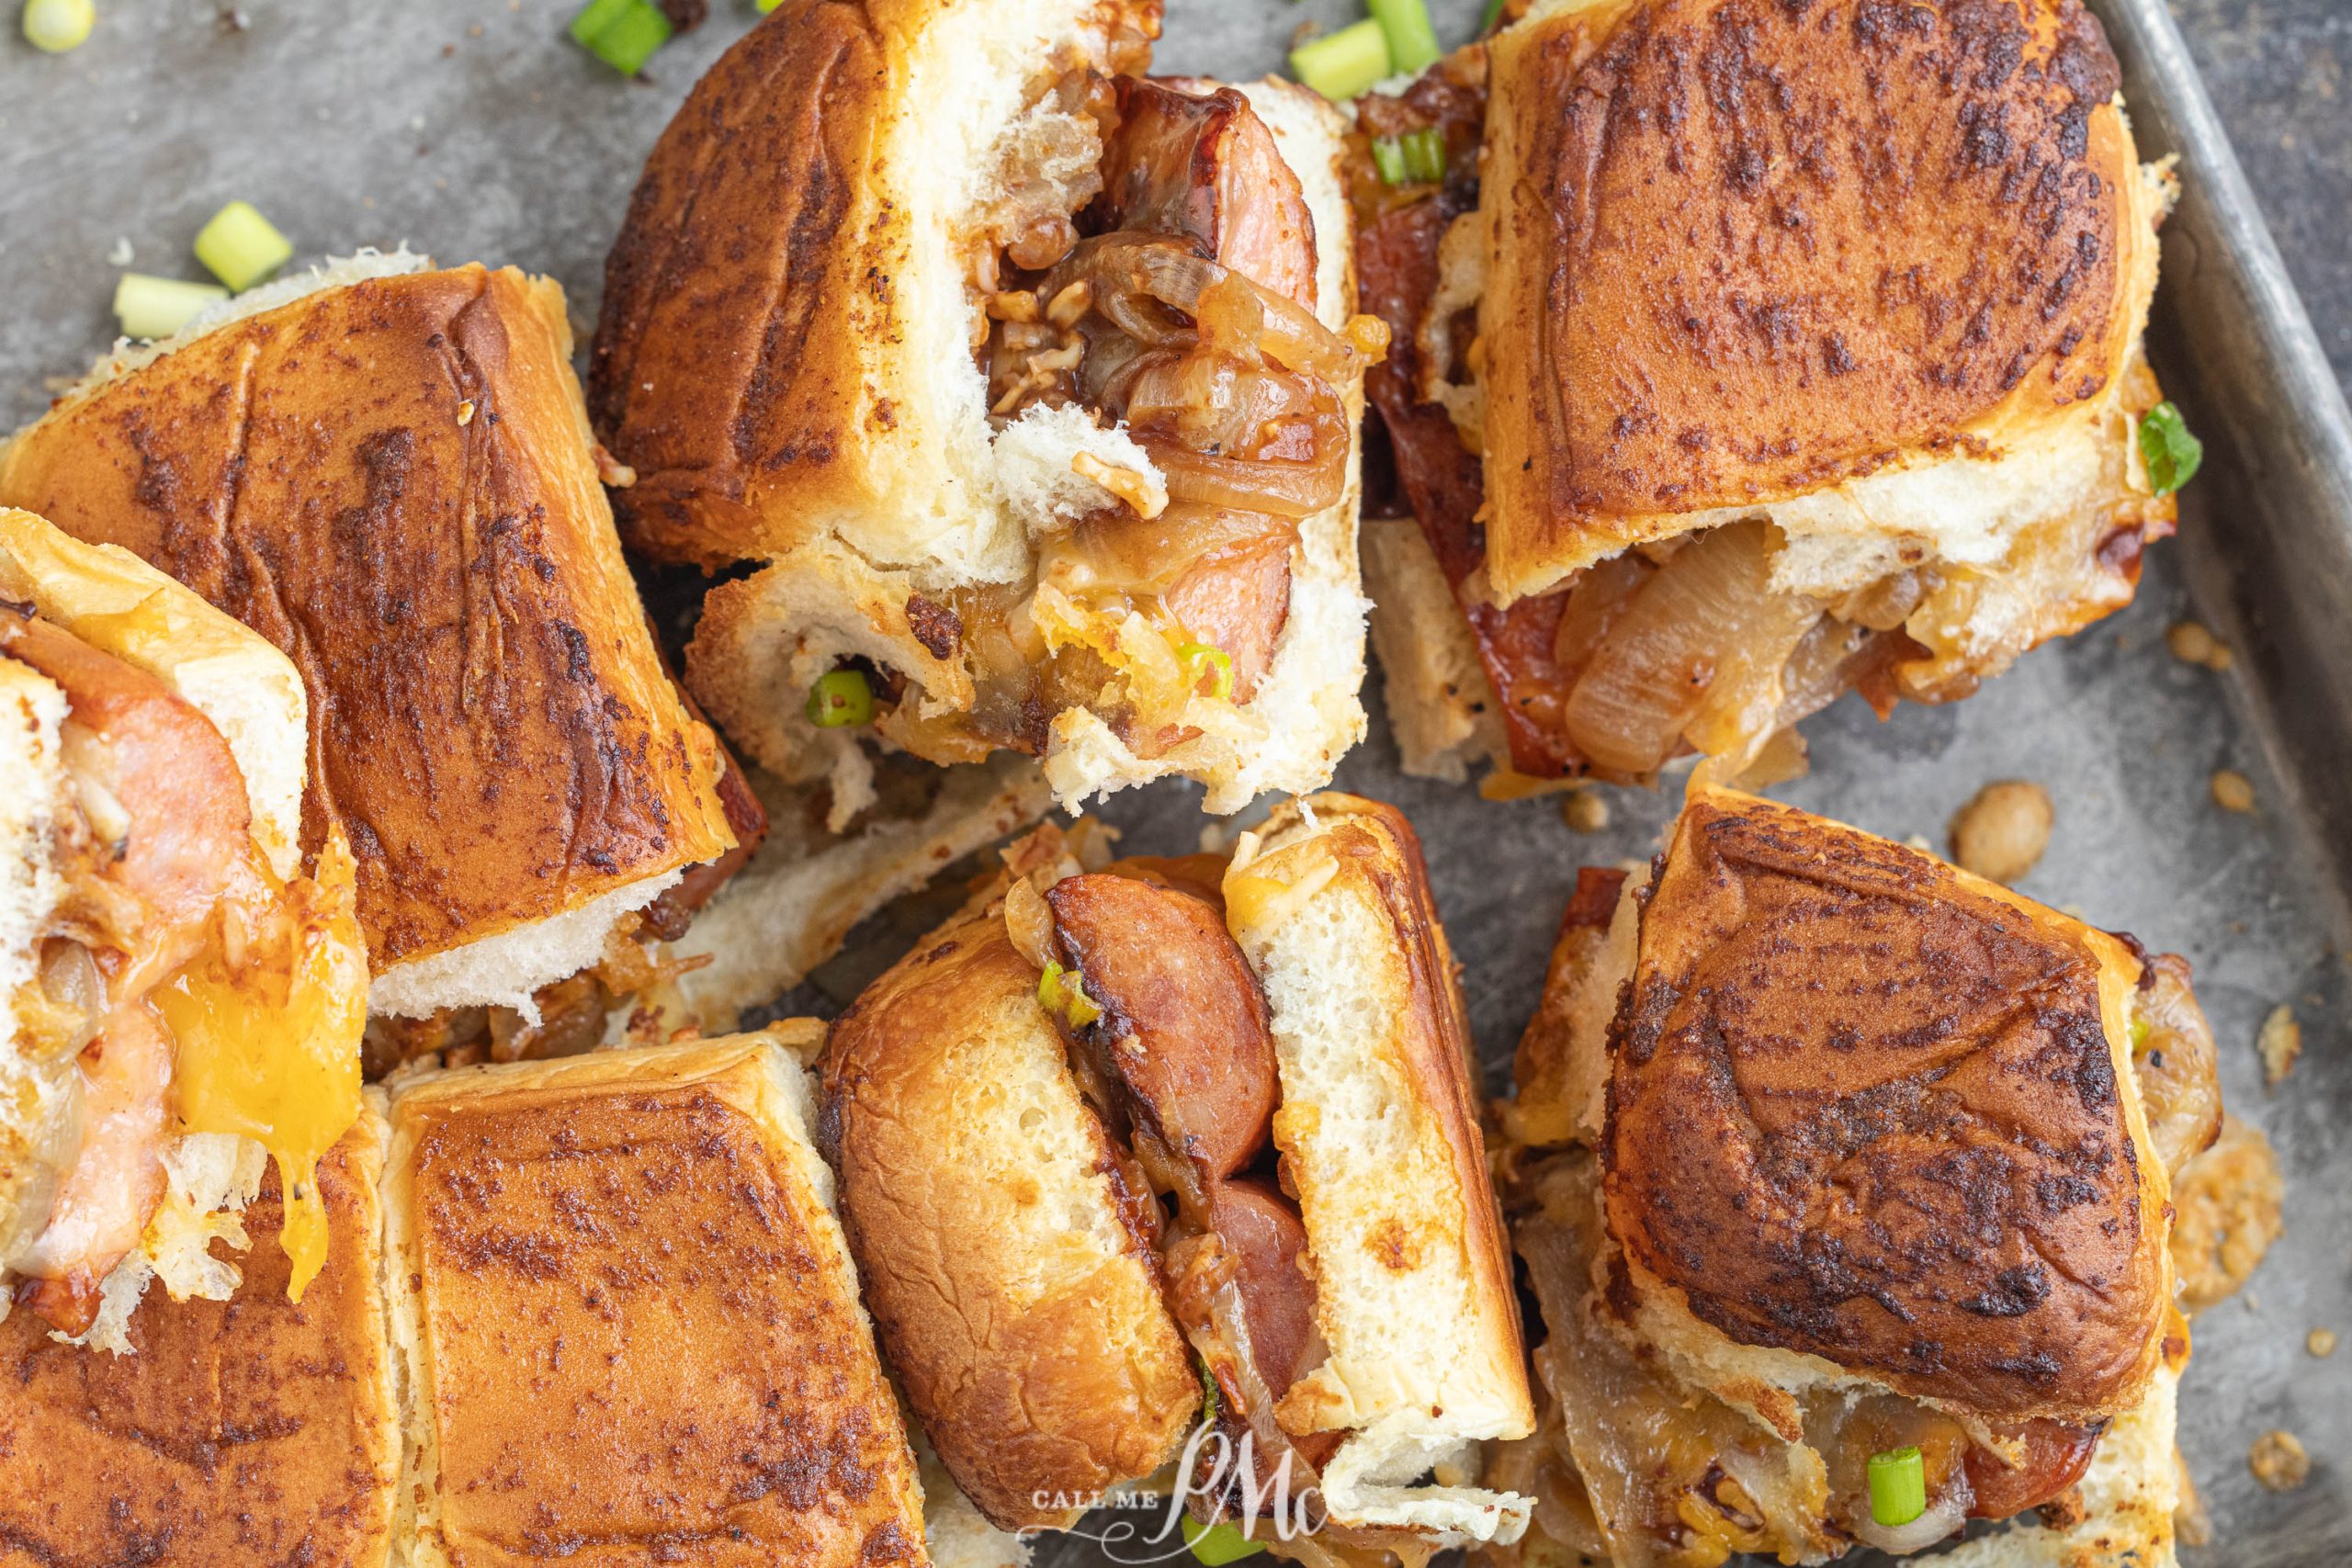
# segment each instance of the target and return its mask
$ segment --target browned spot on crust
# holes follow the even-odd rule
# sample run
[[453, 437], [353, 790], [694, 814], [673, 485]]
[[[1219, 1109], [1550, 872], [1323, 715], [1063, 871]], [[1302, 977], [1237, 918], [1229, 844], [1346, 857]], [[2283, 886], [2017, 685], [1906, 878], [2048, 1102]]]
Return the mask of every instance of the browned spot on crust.
[[1687, 1296], [1692, 1312], [1741, 1343], [1800, 1350], [1991, 1416], [2106, 1413], [2133, 1397], [2154, 1356], [2163, 1312], [2160, 1214], [2143, 1212], [2139, 1165], [2099, 1010], [2099, 957], [2061, 923], [1976, 891], [1934, 859], [1770, 804], [1729, 795], [1690, 805], [1644, 916], [1641, 959], [1613, 1031], [1606, 1154], [1609, 1219], [1631, 1259]]
[[1407, 1232], [1393, 1215], [1382, 1221], [1366, 1237], [1366, 1248], [1389, 1270], [1399, 1273], [1408, 1272], [1419, 1267], [1420, 1259], [1420, 1249], [1418, 1241]]

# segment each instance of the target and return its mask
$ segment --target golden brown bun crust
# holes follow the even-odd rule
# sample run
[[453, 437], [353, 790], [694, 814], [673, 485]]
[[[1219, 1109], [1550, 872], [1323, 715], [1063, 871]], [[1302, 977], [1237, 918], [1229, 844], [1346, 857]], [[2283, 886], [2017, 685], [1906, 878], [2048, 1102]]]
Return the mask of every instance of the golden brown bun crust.
[[[876, 400], [862, 373], [865, 344], [890, 333], [894, 303], [888, 281], [900, 256], [864, 181], [868, 123], [892, 91], [881, 24], [923, 7], [888, 1], [794, 0], [751, 31], [703, 77], [653, 149], [607, 265], [604, 308], [593, 350], [588, 391], [595, 427], [617, 458], [637, 469], [638, 483], [618, 494], [618, 512], [634, 545], [661, 556], [718, 564], [781, 548], [765, 518], [789, 518], [791, 499], [831, 492], [838, 450], [892, 426], [888, 400]], [[750, 492], [766, 489], [772, 462], [783, 477], [772, 512]]]
[[[933, 1445], [967, 1495], [1001, 1528], [1070, 1523], [1075, 1511], [1038, 1502], [1038, 1493], [1081, 1496], [1148, 1474], [1170, 1456], [1202, 1401], [1191, 1358], [1163, 1304], [1148, 1241], [1128, 1216], [1100, 1213], [1113, 1201], [1071, 1178], [1070, 1168], [1113, 1170], [1115, 1152], [1099, 1122], [1081, 1107], [1078, 1135], [1093, 1146], [1052, 1164], [1036, 1148], [1060, 1126], [1024, 1106], [1074, 1098], [1057, 1031], [1035, 999], [1038, 972], [1013, 948], [993, 907], [943, 930], [869, 987], [832, 1027], [823, 1069], [825, 1143], [841, 1179], [841, 1208], [886, 1353]], [[1063, 1215], [1076, 1211], [1122, 1245], [1077, 1247]], [[1010, 1098], [1013, 1076], [1033, 1066], [1053, 1079], [1032, 1099]], [[1015, 1237], [1013, 1225], [1041, 1207], [1055, 1217], [1036, 1232]], [[1002, 1169], [966, 1163], [966, 1154], [1003, 1160]]]
[[1627, 519], [1772, 499], [1871, 470], [1909, 453], [1964, 451], [1996, 412], [2004, 424], [2093, 395], [2120, 371], [2136, 321], [2127, 279], [2135, 244], [2124, 184], [2139, 178], [2129, 132], [2111, 100], [2120, 73], [2098, 23], [2078, 0], [1849, 6], [1719, 0], [1600, 0], [1506, 32], [1494, 45], [1487, 199], [1508, 192], [1485, 311], [1487, 463], [1496, 580], [1517, 592], [1549, 560], [1627, 531]]
[[[421, 1367], [415, 1395], [436, 1450], [438, 1517], [420, 1532], [430, 1561], [482, 1568], [562, 1559], [582, 1563], [803, 1564], [814, 1568], [924, 1562], [912, 1458], [839, 1251], [795, 1153], [757, 1113], [767, 1067], [754, 1038], [666, 1052], [596, 1054], [557, 1064], [429, 1080], [396, 1099], [389, 1196], [405, 1241], [391, 1268], [410, 1271]], [[681, 1071], [678, 1057], [714, 1064]]]
[[298, 1306], [285, 1299], [289, 1266], [277, 1238], [282, 1211], [275, 1165], [243, 1217], [253, 1244], [238, 1257], [244, 1281], [232, 1301], [173, 1303], [156, 1284], [130, 1320], [135, 1354], [119, 1357], [51, 1341], [46, 1322], [18, 1309], [0, 1329], [0, 1568], [142, 1562], [369, 1563], [385, 1558], [400, 1453], [379, 1285], [379, 1213], [376, 1192], [383, 1124], [369, 1113], [319, 1166], [319, 1180], [332, 1231], [329, 1258]]
[[1614, 1030], [1605, 1154], [1608, 1220], [1634, 1266], [1686, 1294], [1690, 1312], [1739, 1343], [1811, 1353], [1860, 1375], [1989, 1417], [2108, 1416], [2137, 1398], [2155, 1356], [2170, 1291], [2162, 1172], [2145, 1151], [2127, 1063], [2120, 1074], [2103, 987], [2119, 1006], [2139, 969], [2119, 942], [1915, 852], [1790, 809], [1727, 792], [1693, 792], [1644, 915], [1638, 966]]
[[358, 908], [376, 969], [565, 911], [615, 888], [717, 856], [728, 849], [714, 738], [685, 714], [658, 660], [598, 483], [558, 291], [515, 273], [471, 267], [375, 279], [312, 295], [214, 332], [59, 409], [23, 435], [0, 463], [0, 498], [40, 513], [75, 537], [126, 546], [269, 638], [295, 660], [310, 688], [311, 737], [303, 845], [312, 851], [339, 818], [358, 859]]

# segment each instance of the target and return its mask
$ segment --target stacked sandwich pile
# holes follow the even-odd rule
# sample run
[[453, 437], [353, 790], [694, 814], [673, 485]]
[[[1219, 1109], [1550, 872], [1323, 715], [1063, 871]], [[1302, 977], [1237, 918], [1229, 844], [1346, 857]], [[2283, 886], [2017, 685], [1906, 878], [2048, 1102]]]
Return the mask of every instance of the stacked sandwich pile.
[[[1103, 1502], [1173, 1494], [1131, 1550], [1363, 1568], [1464, 1549], [1502, 1568], [1928, 1550], [1976, 1518], [2017, 1521], [1952, 1554], [1962, 1562], [2169, 1563], [2175, 1394], [2188, 1354], [2168, 1241], [2171, 1178], [2220, 1128], [2211, 1046], [2180, 962], [1859, 831], [1737, 793], [1802, 770], [1795, 723], [1838, 695], [1940, 702], [2131, 599], [2143, 547], [2173, 522], [2141, 434], [2159, 394], [2140, 347], [2171, 176], [2135, 154], [2104, 36], [2076, 0], [1845, 9], [1724, 0], [1541, 0], [1343, 108], [1297, 85], [1150, 77], [1158, 0], [786, 0], [718, 62], [658, 141], [614, 249], [584, 391], [559, 288], [517, 272], [370, 253], [231, 299], [162, 342], [121, 346], [0, 454], [0, 680], [8, 704], [0, 958], [0, 1568], [91, 1562], [1011, 1564]], [[1664, 855], [1578, 876], [1513, 1098], [1488, 1108], [1420, 838], [1393, 807], [1326, 788], [1360, 737], [1367, 609], [1407, 768], [1512, 794], [1703, 759]], [[734, 1032], [840, 948], [858, 920], [994, 846], [963, 898], [837, 1017]], [[1197, 784], [1211, 813], [1290, 797], [1197, 855], [1115, 858], [1100, 825], [1035, 819], [1160, 779]], [[710, 572], [673, 673], [622, 551]]]

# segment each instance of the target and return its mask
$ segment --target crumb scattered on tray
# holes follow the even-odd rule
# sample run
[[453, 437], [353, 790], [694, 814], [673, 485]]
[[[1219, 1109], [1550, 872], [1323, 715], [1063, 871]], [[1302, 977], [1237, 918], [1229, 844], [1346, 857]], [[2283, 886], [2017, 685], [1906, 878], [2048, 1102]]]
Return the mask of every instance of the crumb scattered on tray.
[[2272, 1010], [2260, 1028], [2256, 1043], [2269, 1086], [2275, 1087], [2290, 1074], [2301, 1050], [2301, 1030], [2290, 1007], [2282, 1003]]
[[2007, 885], [2022, 877], [2033, 869], [2047, 847], [2055, 814], [2050, 798], [2041, 785], [2029, 781], [2007, 780], [1988, 784], [1955, 816], [1949, 829], [1952, 861], [1969, 872]]
[[2199, 622], [2186, 621], [2175, 625], [2166, 632], [2166, 643], [2175, 657], [2184, 662], [2199, 665], [2218, 671], [2227, 671], [2234, 661], [2231, 650]]
[[2276, 1428], [2258, 1438], [2248, 1452], [2248, 1465], [2257, 1482], [2273, 1492], [2285, 1492], [2298, 1488], [2309, 1479], [2310, 1459], [2301, 1443], [2293, 1434]]
[[2244, 774], [2233, 770], [2223, 769], [2215, 773], [2211, 781], [2211, 796], [2215, 804], [2227, 810], [2243, 813], [2254, 810], [2255, 794], [2251, 783]]
[[2184, 1167], [2172, 1190], [2176, 1211], [2171, 1245], [2182, 1285], [2184, 1307], [2191, 1313], [2204, 1311], [2233, 1295], [2247, 1280], [2280, 1232], [2283, 1183], [2271, 1146], [2258, 1129], [2226, 1115], [2219, 1140]]
[[1562, 816], [1566, 825], [1573, 830], [1582, 833], [1600, 832], [1608, 827], [1611, 818], [1608, 804], [1597, 790], [1589, 787], [1573, 790], [1562, 801]]
[[2324, 1359], [2332, 1355], [2336, 1348], [2338, 1337], [2335, 1331], [2324, 1326], [2312, 1328], [2306, 1337], [2305, 1346], [2308, 1353], [2314, 1358]]

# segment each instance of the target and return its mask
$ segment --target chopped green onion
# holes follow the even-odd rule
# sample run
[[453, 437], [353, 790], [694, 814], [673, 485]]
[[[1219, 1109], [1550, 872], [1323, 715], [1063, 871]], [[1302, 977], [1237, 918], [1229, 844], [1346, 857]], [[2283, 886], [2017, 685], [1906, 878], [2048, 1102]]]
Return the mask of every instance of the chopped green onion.
[[1263, 1543], [1251, 1540], [1228, 1520], [1204, 1527], [1187, 1513], [1179, 1515], [1180, 1527], [1193, 1558], [1206, 1568], [1217, 1568], [1254, 1556], [1265, 1550]]
[[1215, 1424], [1218, 1417], [1221, 1401], [1220, 1390], [1206, 1362], [1196, 1356], [1196, 1365], [1204, 1393], [1201, 1420], [1205, 1424]]
[[1086, 995], [1081, 976], [1049, 959], [1041, 975], [1037, 993], [1040, 1003], [1048, 1012], [1063, 1017], [1072, 1028], [1082, 1028], [1098, 1021], [1102, 1010]]
[[2189, 432], [2177, 406], [2167, 400], [2149, 411], [2139, 424], [2139, 439], [2152, 485], [2158, 494], [2172, 492], [2186, 485], [2201, 466], [2203, 448], [2201, 441]]
[[841, 669], [825, 673], [811, 686], [806, 705], [806, 715], [811, 723], [821, 728], [854, 727], [868, 723], [873, 718], [874, 705], [872, 688], [864, 673], [854, 669]]
[[625, 75], [637, 75], [650, 57], [672, 38], [674, 28], [667, 16], [649, 0], [590, 0], [570, 25], [571, 37], [600, 60]]
[[2132, 1052], [2136, 1055], [2143, 1050], [2153, 1032], [2153, 1021], [2145, 1016], [2134, 1016], [2129, 1026], [2129, 1040]]
[[1416, 75], [1441, 58], [1442, 52], [1423, 0], [1368, 0], [1368, 9], [1385, 37], [1395, 72]]
[[1920, 1450], [1915, 1446], [1873, 1454], [1868, 1461], [1867, 1475], [1872, 1518], [1881, 1526], [1894, 1528], [1912, 1523], [1927, 1510], [1924, 1466]]
[[1214, 672], [1214, 681], [1209, 694], [1215, 700], [1230, 701], [1234, 686], [1231, 655], [1212, 646], [1194, 642], [1185, 642], [1177, 646], [1175, 652], [1183, 667], [1190, 685], [1196, 689], [1202, 680]]
[[1446, 168], [1446, 152], [1442, 131], [1435, 127], [1425, 127], [1408, 133], [1402, 138], [1402, 152], [1408, 175], [1418, 183], [1438, 183], [1443, 180]]
[[228, 290], [216, 285], [187, 282], [128, 272], [121, 275], [112, 305], [124, 336], [161, 340], [176, 334], [199, 310], [228, 298]]
[[1335, 103], [1350, 100], [1393, 73], [1388, 40], [1378, 21], [1370, 17], [1303, 44], [1291, 52], [1290, 62], [1294, 75], [1306, 85]]
[[756, 0], [756, 7], [760, 14], [764, 15], [771, 13], [782, 4], [782, 0]]
[[1503, 14], [1507, 0], [1487, 0], [1479, 26], [1479, 37], [1493, 31]]
[[1406, 163], [1402, 141], [1399, 137], [1384, 135], [1374, 138], [1370, 146], [1378, 175], [1384, 184], [1392, 186], [1407, 184], [1409, 177]]
[[75, 49], [87, 39], [95, 25], [96, 14], [93, 0], [26, 0], [22, 14], [22, 28], [25, 38], [36, 48], [48, 53], [62, 53]]
[[233, 201], [223, 207], [199, 231], [193, 245], [196, 257], [232, 290], [241, 292], [270, 277], [294, 254], [291, 243], [261, 212], [245, 201]]

